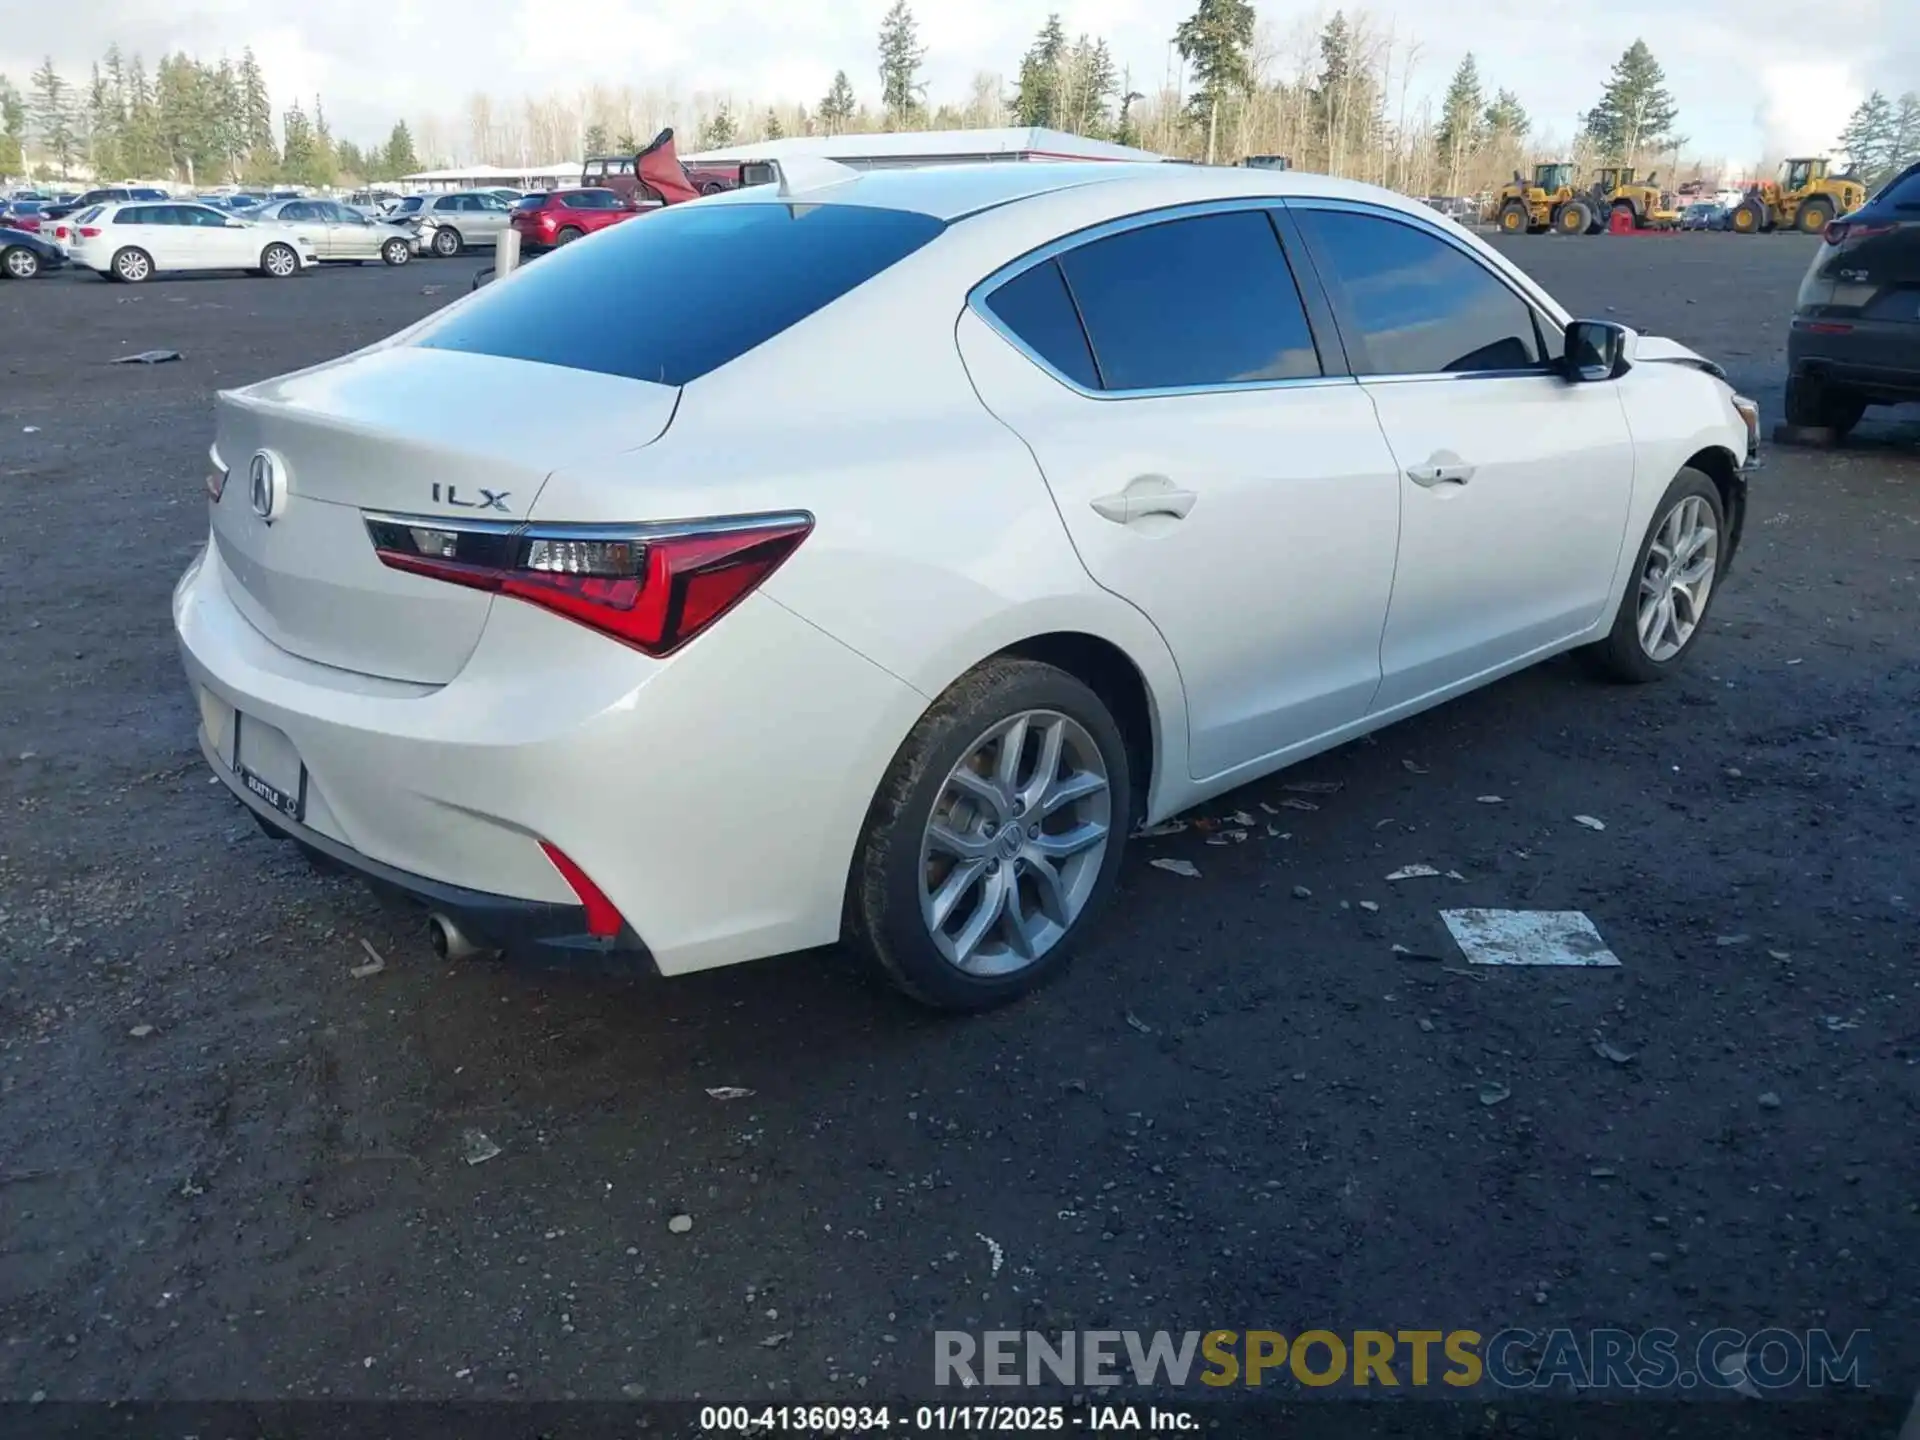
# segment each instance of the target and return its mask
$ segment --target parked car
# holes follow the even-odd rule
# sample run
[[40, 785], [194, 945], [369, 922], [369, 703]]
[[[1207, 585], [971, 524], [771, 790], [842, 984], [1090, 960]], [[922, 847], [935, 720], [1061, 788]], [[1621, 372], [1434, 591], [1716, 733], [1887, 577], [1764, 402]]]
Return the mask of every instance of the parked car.
[[410, 224], [425, 250], [444, 258], [459, 254], [464, 247], [492, 247], [507, 225], [512, 208], [491, 191], [462, 191], [430, 196], [408, 197], [390, 218], [398, 223]]
[[11, 200], [0, 207], [0, 225], [37, 233], [42, 223], [42, 213], [48, 206], [49, 202], [35, 199]]
[[66, 263], [66, 256], [59, 246], [33, 232], [13, 227], [0, 227], [0, 274], [11, 279], [31, 279], [45, 272], [60, 268]]
[[1802, 280], [1788, 334], [1788, 376], [1784, 407], [1789, 423], [1830, 428], [1843, 435], [1857, 425], [1868, 407], [1920, 401], [1920, 163], [1913, 164], [1889, 181], [1858, 210], [1830, 222]]
[[290, 278], [318, 261], [312, 232], [291, 225], [256, 222], [193, 202], [166, 203], [113, 203], [90, 208], [71, 218], [74, 233], [69, 254], [72, 262], [110, 279], [139, 284], [162, 272], [246, 270], [278, 278]]
[[249, 215], [264, 222], [288, 224], [312, 238], [319, 261], [344, 261], [360, 263], [378, 259], [390, 266], [404, 265], [418, 252], [419, 241], [409, 228], [372, 219], [361, 212], [337, 201], [311, 199], [270, 202]]
[[624, 198], [610, 189], [587, 188], [526, 195], [514, 206], [509, 223], [521, 236], [524, 250], [537, 251], [565, 245], [578, 238], [656, 208], [657, 204]]
[[1132, 830], [1563, 651], [1582, 648], [1611, 676], [1656, 681], [1696, 649], [1741, 534], [1758, 413], [1693, 351], [1604, 321], [1576, 321], [1518, 267], [1405, 196], [1320, 175], [1220, 167], [1063, 163], [828, 173], [667, 209], [514, 273], [376, 348], [219, 395], [209, 490], [212, 537], [175, 590], [174, 620], [212, 770], [270, 831], [420, 899], [444, 954], [500, 946], [636, 956], [671, 975], [847, 939], [914, 997], [961, 1010], [1003, 1002], [1055, 974], [1112, 890]]
[[1687, 205], [1682, 212], [1678, 227], [1683, 230], [1730, 230], [1731, 211], [1713, 201], [1699, 201]]

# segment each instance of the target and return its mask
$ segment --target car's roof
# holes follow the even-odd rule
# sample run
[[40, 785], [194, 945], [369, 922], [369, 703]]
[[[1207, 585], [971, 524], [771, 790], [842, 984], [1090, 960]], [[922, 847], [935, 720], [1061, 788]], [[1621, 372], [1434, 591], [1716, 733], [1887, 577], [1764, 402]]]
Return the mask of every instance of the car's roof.
[[915, 211], [948, 221], [1014, 202], [1089, 185], [1127, 184], [1135, 197], [1149, 202], [1163, 191], [1170, 204], [1217, 198], [1311, 196], [1365, 200], [1414, 209], [1419, 203], [1369, 185], [1304, 172], [1147, 162], [1001, 162], [868, 170], [814, 184], [809, 176], [797, 173], [787, 187], [755, 186], [729, 192], [702, 203], [761, 203], [799, 200]]

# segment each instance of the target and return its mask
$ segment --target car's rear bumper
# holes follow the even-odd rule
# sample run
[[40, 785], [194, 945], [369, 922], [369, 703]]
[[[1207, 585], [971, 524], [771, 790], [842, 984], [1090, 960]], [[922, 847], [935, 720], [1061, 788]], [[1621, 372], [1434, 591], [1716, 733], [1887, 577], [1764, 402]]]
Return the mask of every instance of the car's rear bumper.
[[1888, 401], [1920, 399], [1920, 321], [1907, 322], [1864, 319], [1806, 319], [1795, 317], [1788, 336], [1789, 373], [1850, 387]]

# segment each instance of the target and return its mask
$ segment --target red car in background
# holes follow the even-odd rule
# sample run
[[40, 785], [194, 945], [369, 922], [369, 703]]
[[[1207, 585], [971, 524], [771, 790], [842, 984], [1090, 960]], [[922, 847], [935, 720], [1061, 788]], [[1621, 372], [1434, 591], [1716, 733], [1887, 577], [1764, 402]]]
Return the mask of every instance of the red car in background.
[[529, 252], [558, 247], [593, 232], [621, 222], [658, 206], [658, 202], [632, 200], [606, 188], [583, 188], [526, 195], [514, 205], [508, 224], [521, 236], [522, 249]]

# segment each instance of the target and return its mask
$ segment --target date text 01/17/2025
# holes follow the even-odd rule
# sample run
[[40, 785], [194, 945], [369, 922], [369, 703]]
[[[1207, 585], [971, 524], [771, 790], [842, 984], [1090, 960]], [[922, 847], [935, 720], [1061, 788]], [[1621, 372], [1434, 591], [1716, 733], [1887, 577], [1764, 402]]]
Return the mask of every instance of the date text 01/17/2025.
[[951, 1433], [966, 1434], [1153, 1432], [1170, 1434], [1200, 1430], [1202, 1422], [1192, 1412], [1141, 1405], [1041, 1406], [940, 1404], [909, 1407], [835, 1405], [705, 1406], [698, 1415], [700, 1432], [712, 1435], [771, 1433], [886, 1434], [896, 1429], [909, 1434]]

